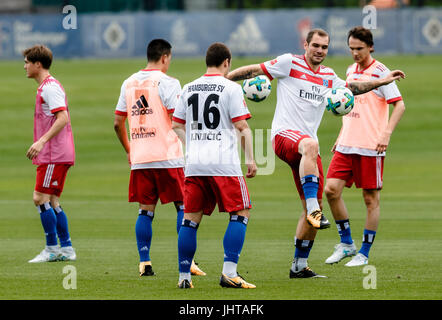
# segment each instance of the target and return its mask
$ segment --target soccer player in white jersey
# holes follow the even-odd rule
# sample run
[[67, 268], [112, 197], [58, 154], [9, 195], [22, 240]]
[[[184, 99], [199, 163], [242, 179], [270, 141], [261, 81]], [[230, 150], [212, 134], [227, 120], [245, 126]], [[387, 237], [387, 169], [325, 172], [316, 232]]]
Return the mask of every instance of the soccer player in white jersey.
[[266, 75], [271, 80], [277, 77], [278, 81], [277, 92], [277, 103], [274, 118], [272, 124], [272, 142], [276, 155], [284, 161], [288, 163], [292, 170], [297, 189], [303, 204], [303, 213], [296, 230], [294, 259], [289, 274], [290, 278], [302, 278], [319, 277], [308, 266], [307, 260], [318, 229], [327, 228], [331, 225], [322, 213], [323, 171], [319, 151], [319, 145], [317, 131], [325, 109], [324, 96], [332, 88], [340, 86], [346, 86], [355, 94], [360, 94], [389, 83], [403, 76], [402, 71], [394, 71], [385, 78], [366, 82], [355, 82], [347, 83], [339, 78], [332, 69], [321, 65], [327, 54], [329, 45], [329, 36], [327, 32], [321, 29], [313, 29], [308, 33], [304, 46], [305, 51], [304, 55], [283, 54], [275, 59], [262, 63], [241, 67], [229, 73], [226, 78], [236, 81], [254, 77], [260, 75]]
[[[170, 43], [163, 39], [154, 39], [147, 45], [147, 66], [130, 77], [123, 82], [119, 99], [116, 107], [114, 126], [118, 138], [127, 154], [131, 169], [129, 188], [129, 202], [139, 202], [138, 216], [135, 227], [136, 240], [140, 259], [139, 266], [140, 276], [151, 276], [155, 274], [153, 270], [150, 255], [152, 235], [152, 226], [156, 205], [159, 199], [162, 204], [174, 202], [177, 213], [177, 233], [181, 225], [183, 216], [184, 162], [181, 143], [171, 127], [171, 119], [181, 91], [181, 87], [178, 80], [167, 75], [172, 56]], [[192, 273], [196, 275], [206, 275], [203, 271], [192, 260]], [[129, 124], [129, 140], [126, 128], [126, 118]]]
[[225, 78], [231, 66], [231, 52], [223, 43], [214, 43], [208, 49], [206, 55], [207, 71], [203, 76], [184, 86], [179, 102], [173, 116], [173, 127], [186, 147], [186, 153], [184, 202], [185, 210], [183, 222], [178, 238], [179, 279], [178, 288], [193, 288], [190, 272], [190, 265], [196, 249], [198, 227], [204, 215], [211, 215], [217, 203], [220, 212], [229, 212], [230, 220], [223, 239], [224, 251], [224, 263], [220, 283], [222, 287], [255, 289], [255, 285], [246, 282], [237, 272], [237, 265], [244, 241], [251, 205], [247, 186], [242, 173], [237, 144], [237, 130], [241, 135], [241, 145], [245, 153], [248, 178], [255, 177], [257, 168], [253, 156], [251, 131], [246, 120], [251, 117], [245, 102], [240, 85]]
[[[379, 223], [380, 211], [380, 191], [382, 187], [383, 167], [386, 150], [389, 144], [391, 135], [399, 122], [405, 110], [405, 105], [395, 82], [355, 97], [355, 105], [351, 113], [343, 118], [343, 124], [338, 138], [332, 150], [334, 154], [327, 173], [327, 182], [324, 191], [337, 226], [341, 242], [336, 245], [333, 253], [325, 262], [329, 264], [336, 263], [347, 257], [354, 256], [345, 266], [360, 266], [368, 263], [369, 252], [374, 240]], [[347, 81], [363, 81], [373, 79], [382, 79], [390, 73], [389, 69], [371, 56], [374, 44], [371, 31], [359, 26], [350, 30], [348, 34], [348, 43], [354, 62], [347, 70]], [[366, 224], [364, 228], [362, 246], [357, 254], [351, 235], [349, 215], [342, 197], [344, 186], [351, 187], [354, 182], [357, 188], [362, 188], [362, 194], [367, 210]], [[389, 120], [389, 104], [394, 107]]]
[[[47, 46], [37, 45], [27, 49], [23, 53], [27, 77], [35, 79], [38, 84], [35, 106], [34, 123], [34, 142], [28, 150], [26, 155], [37, 167], [36, 183], [33, 195], [33, 199], [39, 213], [46, 238], [46, 245], [44, 250], [29, 262], [34, 263], [64, 260], [76, 260], [76, 254], [72, 244], [68, 228], [68, 222], [66, 214], [60, 205], [60, 198], [68, 171], [75, 161], [75, 153], [73, 137], [66, 95], [63, 87], [49, 72], [53, 56], [51, 51]], [[57, 235], [60, 242], [60, 247], [58, 246]]]

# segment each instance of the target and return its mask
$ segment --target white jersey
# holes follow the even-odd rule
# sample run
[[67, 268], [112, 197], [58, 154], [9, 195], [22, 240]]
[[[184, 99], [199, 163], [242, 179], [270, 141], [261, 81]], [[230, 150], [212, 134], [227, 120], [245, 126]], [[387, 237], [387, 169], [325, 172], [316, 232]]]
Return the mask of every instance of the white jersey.
[[66, 110], [67, 108], [66, 95], [64, 90], [60, 83], [56, 79], [51, 76], [49, 76], [42, 84], [39, 88], [41, 92], [40, 96], [42, 100], [41, 103], [42, 110], [46, 116], [53, 116], [57, 111]]
[[338, 77], [332, 69], [321, 65], [317, 72], [313, 71], [307, 63], [304, 56], [288, 54], [284, 54], [275, 59], [261, 63], [261, 68], [271, 81], [274, 77], [278, 79], [276, 108], [272, 124], [272, 140], [277, 133], [288, 129], [300, 131], [317, 140], [317, 130], [321, 121], [325, 109], [324, 96], [327, 92], [333, 88], [341, 86], [346, 86], [346, 82]]
[[[162, 74], [158, 87], [159, 95], [162, 102], [168, 113], [173, 113], [179, 100], [179, 96], [181, 92], [181, 86], [179, 80], [169, 76], [157, 69], [144, 69], [134, 74], [123, 82], [118, 102], [116, 107], [115, 114], [127, 116], [126, 93], [126, 84], [128, 80], [134, 78], [140, 81], [146, 80], [151, 76], [153, 72]], [[151, 162], [131, 165], [132, 170], [138, 169], [161, 168], [171, 168], [184, 167], [184, 158], [171, 160]]]
[[240, 120], [247, 119], [251, 117], [244, 98], [241, 86], [219, 74], [220, 75], [205, 75], [184, 86], [176, 109], [173, 117], [174, 121], [185, 124], [186, 128], [186, 155], [185, 176], [242, 176], [241, 166], [238, 149], [236, 130], [233, 123]]

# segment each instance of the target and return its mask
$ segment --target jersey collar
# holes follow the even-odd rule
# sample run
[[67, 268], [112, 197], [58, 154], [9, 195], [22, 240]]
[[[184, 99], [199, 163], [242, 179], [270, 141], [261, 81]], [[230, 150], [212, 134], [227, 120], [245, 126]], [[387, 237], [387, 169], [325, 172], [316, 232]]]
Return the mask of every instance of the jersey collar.
[[320, 72], [321, 68], [321, 65], [319, 66], [317, 71], [314, 71], [308, 63], [306, 59], [305, 55], [304, 53], [303, 58], [304, 60], [306, 65], [310, 71], [311, 71], [316, 74]]
[[156, 69], [153, 68], [149, 69], [141, 69], [141, 71], [162, 71], [160, 69]]
[[45, 78], [44, 79], [40, 84], [38, 88], [40, 88], [45, 84], [46, 84], [47, 81], [51, 79], [50, 78], [53, 76], [50, 74]]
[[373, 65], [376, 61], [374, 58], [373, 61], [366, 67], [362, 70], [357, 70], [359, 69], [359, 65], [357, 63], [356, 65], [356, 69], [355, 73], [362, 73]]

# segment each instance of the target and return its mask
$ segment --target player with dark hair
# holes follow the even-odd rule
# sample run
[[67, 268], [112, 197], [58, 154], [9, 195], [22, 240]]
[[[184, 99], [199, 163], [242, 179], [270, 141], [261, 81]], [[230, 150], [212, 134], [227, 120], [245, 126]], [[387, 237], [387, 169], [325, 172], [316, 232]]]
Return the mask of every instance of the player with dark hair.
[[[181, 225], [183, 214], [184, 162], [181, 143], [171, 127], [171, 117], [179, 98], [181, 87], [178, 80], [167, 75], [172, 56], [170, 43], [165, 40], [161, 39], [154, 39], [147, 45], [147, 66], [131, 76], [123, 82], [115, 113], [114, 129], [127, 154], [131, 169], [129, 188], [129, 202], [139, 202], [139, 213], [135, 228], [137, 244], [140, 259], [139, 268], [140, 276], [151, 276], [155, 274], [152, 268], [150, 254], [152, 235], [152, 225], [156, 205], [159, 199], [162, 204], [174, 202], [177, 213], [177, 233]], [[203, 271], [192, 261], [192, 273], [196, 275], [206, 275]], [[126, 128], [126, 118], [129, 125], [129, 140]]]
[[313, 29], [308, 33], [304, 46], [305, 51], [304, 55], [295, 55], [288, 53], [263, 63], [241, 67], [229, 73], [226, 78], [236, 81], [251, 78], [260, 75], [266, 75], [271, 81], [274, 77], [278, 79], [277, 93], [277, 103], [274, 118], [272, 124], [272, 144], [277, 156], [284, 161], [291, 167], [296, 186], [303, 205], [303, 213], [296, 230], [294, 259], [289, 274], [290, 278], [305, 278], [319, 276], [308, 267], [307, 260], [318, 229], [327, 228], [331, 225], [322, 213], [323, 172], [319, 149], [317, 131], [325, 109], [324, 96], [332, 88], [340, 86], [347, 86], [355, 94], [360, 94], [393, 81], [404, 75], [401, 71], [394, 71], [387, 78], [365, 82], [353, 82], [347, 83], [339, 78], [331, 68], [323, 66], [322, 63], [328, 52], [330, 38], [327, 32], [321, 29]]
[[[373, 243], [379, 223], [380, 209], [380, 193], [383, 183], [383, 166], [386, 152], [391, 136], [406, 109], [400, 93], [395, 82], [355, 97], [355, 104], [351, 113], [343, 118], [342, 128], [333, 149], [334, 154], [328, 170], [325, 193], [336, 223], [341, 240], [335, 247], [335, 251], [325, 262], [329, 264], [337, 263], [346, 257], [355, 256], [345, 266], [358, 266], [367, 264], [370, 249]], [[348, 45], [355, 63], [347, 69], [347, 81], [354, 81], [358, 82], [384, 79], [390, 75], [389, 69], [371, 56], [373, 49], [373, 37], [371, 31], [362, 27], [355, 27], [348, 32]], [[344, 186], [351, 187], [354, 182], [357, 188], [362, 188], [362, 194], [367, 210], [367, 217], [363, 234], [362, 246], [357, 254], [351, 235], [349, 215], [342, 197]], [[389, 104], [394, 106], [389, 120]]]
[[[60, 205], [60, 198], [68, 171], [75, 161], [75, 150], [66, 95], [63, 87], [49, 72], [53, 56], [51, 51], [47, 46], [37, 45], [27, 49], [23, 53], [27, 77], [35, 79], [38, 84], [34, 118], [34, 142], [28, 150], [26, 155], [37, 167], [36, 183], [33, 195], [33, 200], [40, 214], [41, 221], [46, 237], [46, 245], [44, 250], [29, 262], [34, 263], [64, 260], [76, 260], [76, 254], [72, 244], [68, 228], [68, 222], [66, 214]], [[57, 235], [60, 242], [60, 247], [58, 246]]]
[[228, 47], [221, 43], [213, 43], [208, 49], [206, 55], [206, 66], [209, 67], [217, 67], [221, 65], [223, 61], [227, 59], [230, 63], [231, 59], [231, 53]]
[[154, 39], [148, 44], [147, 49], [147, 60], [153, 62], [159, 61], [163, 55], [170, 56], [172, 47], [170, 43], [167, 41], [163, 39]]
[[178, 238], [179, 280], [178, 288], [193, 288], [190, 271], [190, 265], [197, 246], [197, 230], [204, 215], [211, 215], [217, 203], [220, 212], [229, 212], [230, 220], [224, 236], [224, 263], [219, 285], [231, 288], [254, 288], [256, 286], [247, 282], [237, 273], [237, 265], [244, 241], [250, 213], [251, 204], [246, 183], [241, 170], [241, 165], [237, 145], [237, 129], [243, 139], [241, 144], [245, 152], [248, 178], [255, 177], [257, 168], [253, 156], [251, 131], [246, 120], [251, 117], [243, 97], [241, 86], [225, 78], [231, 66], [231, 52], [223, 43], [214, 43], [208, 49], [206, 55], [207, 71], [203, 76], [185, 85], [173, 117], [173, 127], [186, 147], [186, 155], [184, 196], [185, 214]]

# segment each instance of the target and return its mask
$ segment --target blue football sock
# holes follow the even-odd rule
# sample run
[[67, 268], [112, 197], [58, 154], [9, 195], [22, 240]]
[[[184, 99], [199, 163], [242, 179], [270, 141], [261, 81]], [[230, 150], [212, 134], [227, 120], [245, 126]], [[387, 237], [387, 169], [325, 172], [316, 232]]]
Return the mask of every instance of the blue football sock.
[[307, 213], [311, 213], [312, 211], [320, 209], [320, 207], [317, 199], [317, 195], [319, 187], [319, 177], [318, 177], [314, 175], [307, 175], [301, 178], [301, 180], [302, 186], [307, 207]]
[[337, 226], [338, 232], [340, 236], [341, 239], [341, 243], [350, 244], [354, 243], [353, 242], [351, 235], [351, 231], [350, 226], [349, 219], [344, 219], [346, 220], [336, 220], [335, 222]]
[[224, 236], [223, 242], [224, 250], [224, 262], [231, 262], [238, 263], [239, 257], [244, 243], [247, 226], [248, 218], [242, 216], [236, 215], [232, 215]]
[[295, 251], [294, 258], [302, 258], [307, 259], [308, 257], [314, 242], [314, 240], [304, 240], [295, 238]]
[[177, 218], [176, 223], [177, 235], [179, 232], [180, 228], [182, 224], [184, 213], [184, 206], [182, 205], [178, 206], [177, 207]]
[[139, 212], [138, 219], [137, 218], [135, 229], [137, 245], [140, 258], [140, 262], [150, 261], [150, 251], [152, 236], [152, 221], [154, 217], [154, 213], [150, 211], [142, 210], [140, 208]]
[[360, 253], [367, 257], [369, 256], [369, 252], [374, 241], [375, 235], [376, 235], [376, 231], [375, 231], [364, 229], [363, 236], [363, 240], [362, 245], [359, 251], [359, 253]]
[[307, 262], [309, 255], [310, 252], [314, 242], [314, 240], [307, 240], [297, 239], [295, 236], [295, 251], [294, 258], [291, 269], [295, 272], [298, 272], [302, 270], [308, 266], [308, 262]]
[[178, 236], [178, 251], [179, 273], [190, 273], [191, 264], [197, 247], [197, 231], [199, 224], [196, 223], [190, 220], [185, 219], [182, 223]]
[[38, 206], [37, 207], [38, 212], [39, 210], [41, 222], [45, 233], [46, 241], [46, 246], [53, 246], [57, 245], [57, 228], [56, 230], [57, 221], [54, 210], [51, 206], [50, 201]]
[[72, 245], [68, 229], [68, 222], [67, 217], [61, 206], [54, 208], [57, 221], [56, 227], [58, 236], [60, 241], [60, 246], [63, 247], [72, 246]]

